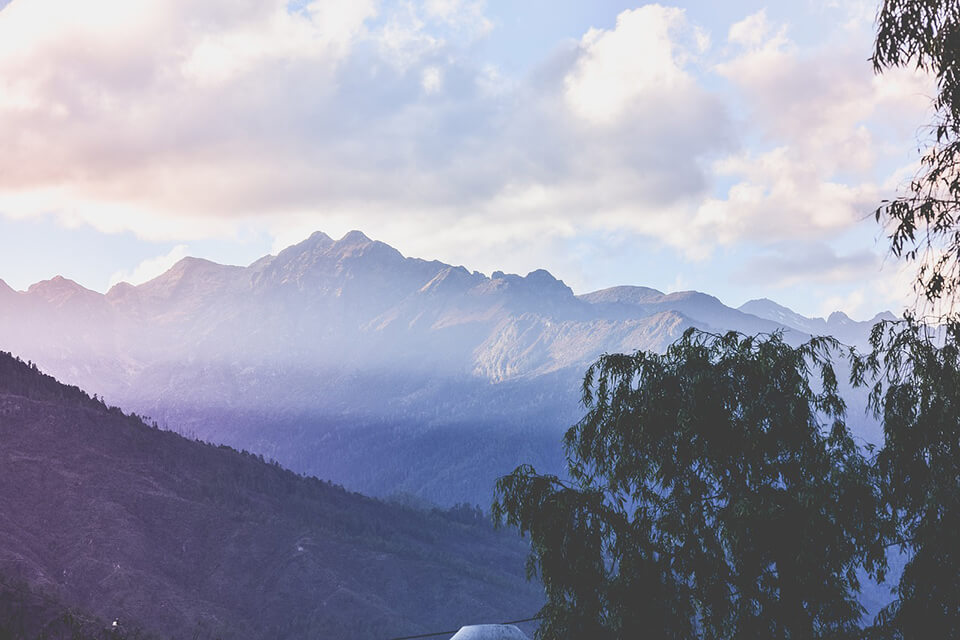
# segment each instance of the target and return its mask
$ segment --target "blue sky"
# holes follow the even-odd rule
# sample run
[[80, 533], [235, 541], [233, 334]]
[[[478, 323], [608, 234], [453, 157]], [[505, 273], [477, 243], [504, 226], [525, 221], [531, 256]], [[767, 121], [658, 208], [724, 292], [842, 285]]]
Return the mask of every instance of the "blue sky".
[[621, 284], [707, 291], [732, 305], [767, 296], [810, 316], [841, 309], [860, 319], [904, 306], [910, 279], [887, 254], [882, 234], [869, 214], [912, 173], [920, 127], [929, 118], [930, 81], [906, 71], [874, 77], [869, 62], [875, 6], [870, 2], [818, 0], [784, 3], [734, 1], [643, 4], [607, 1], [425, 0], [421, 2], [189, 0], [0, 0], [0, 189], [0, 277], [17, 289], [60, 273], [100, 292], [119, 280], [145, 281], [187, 254], [242, 265], [322, 230], [335, 237], [356, 228], [413, 256], [439, 259], [489, 273], [497, 269], [521, 273], [544, 267], [580, 292]]

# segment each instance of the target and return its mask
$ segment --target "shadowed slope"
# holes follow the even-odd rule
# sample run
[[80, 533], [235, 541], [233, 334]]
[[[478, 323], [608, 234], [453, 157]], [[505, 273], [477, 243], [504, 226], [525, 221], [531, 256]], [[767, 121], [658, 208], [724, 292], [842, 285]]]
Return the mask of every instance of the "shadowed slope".
[[0, 356], [0, 577], [25, 582], [30, 588], [107, 620], [121, 617], [162, 636], [256, 638], [380, 638], [480, 621], [526, 616], [540, 607], [538, 589], [523, 579], [526, 545], [516, 537], [461, 518], [388, 505], [311, 478], [303, 478], [251, 455], [192, 441], [145, 425], [5, 354]]

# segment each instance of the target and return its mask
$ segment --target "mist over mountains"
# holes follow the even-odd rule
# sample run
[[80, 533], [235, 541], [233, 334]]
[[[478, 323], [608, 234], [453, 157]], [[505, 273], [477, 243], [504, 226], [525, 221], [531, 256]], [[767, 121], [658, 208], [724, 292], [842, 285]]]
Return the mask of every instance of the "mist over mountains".
[[336, 241], [322, 233], [243, 268], [187, 257], [162, 275], [137, 287], [121, 282], [103, 296], [60, 276], [17, 293], [0, 281], [0, 347], [37, 363], [43, 370], [188, 435], [261, 453], [290, 467], [375, 496], [409, 493], [444, 505], [464, 501], [488, 506], [494, 479], [526, 461], [553, 473], [564, 469], [559, 436], [580, 415], [578, 386], [585, 368], [601, 353], [664, 348], [691, 326], [713, 331], [784, 332], [791, 342], [813, 334], [832, 334], [848, 344], [863, 345], [874, 321], [856, 322], [837, 312], [826, 319], [806, 318], [768, 300], [754, 300], [734, 310], [708, 294], [691, 291], [666, 294], [646, 287], [625, 286], [579, 295], [543, 269], [522, 276], [495, 272], [489, 277], [462, 267], [407, 257], [355, 230]]

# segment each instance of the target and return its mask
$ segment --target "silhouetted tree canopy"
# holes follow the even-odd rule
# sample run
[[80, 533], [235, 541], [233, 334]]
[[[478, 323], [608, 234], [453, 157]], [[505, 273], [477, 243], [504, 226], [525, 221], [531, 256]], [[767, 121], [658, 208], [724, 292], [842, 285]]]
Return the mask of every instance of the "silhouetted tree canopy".
[[908, 560], [896, 591], [896, 600], [879, 615], [879, 625], [886, 638], [960, 638], [960, 547], [956, 538], [960, 528], [960, 353], [956, 323], [941, 331], [930, 330], [909, 317], [905, 322], [877, 324], [872, 337], [873, 351], [868, 357], [857, 360], [853, 375], [862, 383], [871, 383], [870, 405], [882, 420], [885, 444], [877, 456], [875, 467], [881, 493], [882, 513], [891, 519], [896, 529], [894, 539], [907, 554]]
[[935, 118], [929, 129], [928, 146], [921, 159], [921, 168], [911, 182], [907, 194], [885, 202], [876, 210], [876, 218], [887, 226], [894, 255], [918, 262], [917, 283], [919, 292], [931, 303], [946, 299], [952, 301], [960, 290], [960, 153], [960, 3], [955, 0], [884, 0], [879, 12], [873, 64], [878, 74], [891, 67], [913, 67], [930, 73], [936, 80], [937, 94], [933, 102]]
[[879, 13], [873, 62], [877, 73], [892, 67], [915, 67], [935, 76], [937, 92], [933, 102], [935, 117], [930, 129], [929, 146], [921, 158], [921, 167], [905, 195], [882, 204], [875, 215], [888, 226], [893, 254], [918, 263], [916, 283], [925, 303], [936, 311], [926, 318], [919, 309], [907, 310], [903, 322], [885, 323], [874, 329], [871, 355], [858, 361], [854, 371], [858, 383], [871, 385], [870, 404], [884, 424], [884, 444], [876, 460], [884, 513], [897, 527], [896, 539], [909, 558], [896, 592], [896, 599], [879, 617], [885, 636], [899, 638], [960, 637], [960, 555], [955, 537], [960, 528], [960, 327], [955, 305], [960, 288], [960, 4], [955, 0], [884, 0]]
[[541, 576], [548, 596], [540, 638], [782, 638], [861, 637], [858, 568], [882, 579], [886, 566], [885, 547], [899, 544], [908, 559], [891, 604], [880, 613], [869, 638], [960, 638], [960, 381], [960, 320], [952, 308], [960, 289], [960, 1], [884, 0], [879, 11], [873, 64], [878, 73], [893, 67], [916, 67], [936, 78], [935, 117], [920, 169], [904, 195], [880, 205], [875, 217], [889, 229], [892, 254], [917, 264], [917, 292], [937, 313], [928, 317], [908, 309], [903, 321], [878, 324], [868, 356], [850, 353], [854, 384], [869, 387], [869, 404], [883, 424], [884, 445], [871, 460], [865, 459], [848, 432], [831, 358], [840, 348], [831, 338], [816, 338], [794, 349], [779, 336], [712, 335], [690, 330], [664, 354], [605, 355], [586, 373], [583, 397], [587, 415], [565, 435], [571, 483], [524, 466], [498, 481], [494, 515], [531, 535], [532, 551], [527, 572]]
[[816, 338], [794, 349], [778, 334], [750, 338], [733, 332], [720, 336], [690, 330], [664, 354], [605, 355], [587, 371], [582, 389], [587, 415], [565, 434], [571, 484], [522, 466], [498, 482], [494, 515], [530, 535], [533, 551], [527, 571], [540, 575], [548, 596], [539, 638], [793, 638], [854, 637], [858, 632], [862, 609], [858, 602], [857, 568], [883, 573], [884, 561], [877, 496], [868, 465], [849, 433], [830, 356], [839, 346], [830, 338]]

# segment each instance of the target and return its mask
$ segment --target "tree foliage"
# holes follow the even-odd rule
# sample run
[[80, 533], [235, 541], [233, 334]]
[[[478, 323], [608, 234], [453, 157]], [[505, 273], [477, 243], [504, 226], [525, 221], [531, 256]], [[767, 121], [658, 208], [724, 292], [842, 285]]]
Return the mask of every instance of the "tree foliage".
[[960, 554], [954, 537], [960, 529], [960, 322], [954, 306], [960, 290], [960, 3], [956, 0], [884, 0], [879, 11], [873, 63], [878, 74], [891, 67], [914, 67], [935, 77], [934, 118], [918, 172], [904, 195], [880, 204], [875, 217], [888, 228], [893, 255], [916, 263], [917, 294], [937, 312], [926, 318], [909, 309], [903, 321], [878, 325], [869, 355], [850, 354], [854, 383], [870, 388], [869, 405], [883, 422], [884, 445], [869, 462], [849, 436], [830, 358], [839, 345], [822, 337], [793, 349], [778, 336], [754, 337], [689, 332], [665, 354], [606, 355], [588, 371], [584, 384], [585, 417], [565, 435], [571, 483], [524, 466], [499, 481], [495, 515], [529, 533], [534, 548], [527, 571], [540, 575], [548, 593], [541, 638], [722, 638], [745, 637], [802, 638], [855, 636], [859, 633], [858, 568], [883, 577], [885, 546], [899, 544], [908, 558], [892, 602], [880, 615], [870, 635], [893, 638], [960, 638]]
[[921, 157], [921, 166], [905, 195], [884, 202], [875, 212], [876, 218], [887, 226], [894, 255], [918, 262], [916, 286], [929, 303], [945, 300], [952, 302], [960, 290], [960, 175], [960, 3], [955, 0], [884, 0], [879, 12], [873, 62], [876, 73], [894, 67], [913, 67], [931, 74], [936, 80], [937, 94], [933, 102], [935, 118], [930, 129], [929, 146]]
[[960, 3], [955, 0], [884, 0], [879, 13], [873, 63], [878, 73], [892, 67], [915, 67], [935, 77], [937, 90], [933, 103], [935, 117], [930, 129], [930, 145], [921, 157], [921, 167], [905, 195], [883, 203], [875, 215], [888, 226], [893, 254], [918, 263], [916, 285], [925, 302], [936, 311], [925, 319], [918, 309], [908, 310], [902, 322], [879, 325], [872, 336], [872, 353], [857, 362], [854, 372], [858, 383], [871, 385], [870, 405], [883, 422], [885, 441], [876, 461], [884, 512], [897, 527], [897, 540], [909, 558], [892, 603], [879, 618], [884, 633], [899, 638], [960, 637], [960, 554], [953, 538], [960, 529], [960, 344], [960, 320], [955, 305], [960, 289]]
[[882, 573], [883, 559], [877, 497], [868, 466], [844, 423], [844, 406], [829, 355], [839, 348], [834, 340], [820, 337], [794, 349], [778, 334], [751, 338], [734, 333], [718, 336], [690, 330], [664, 354], [605, 355], [587, 371], [582, 390], [587, 414], [565, 436], [571, 483], [521, 467], [498, 482], [494, 515], [530, 534], [533, 551], [527, 571], [540, 575], [549, 597], [539, 638], [808, 638], [853, 636], [859, 628], [858, 567]]
[[955, 538], [960, 528], [960, 348], [955, 323], [942, 332], [930, 330], [909, 317], [905, 322], [878, 324], [874, 329], [872, 354], [855, 361], [854, 377], [861, 383], [871, 383], [870, 404], [882, 421], [885, 442], [877, 457], [875, 466], [880, 489], [882, 513], [887, 515], [896, 527], [894, 539], [909, 557], [896, 591], [896, 600], [881, 613], [878, 626], [890, 638], [960, 638], [960, 549]]

